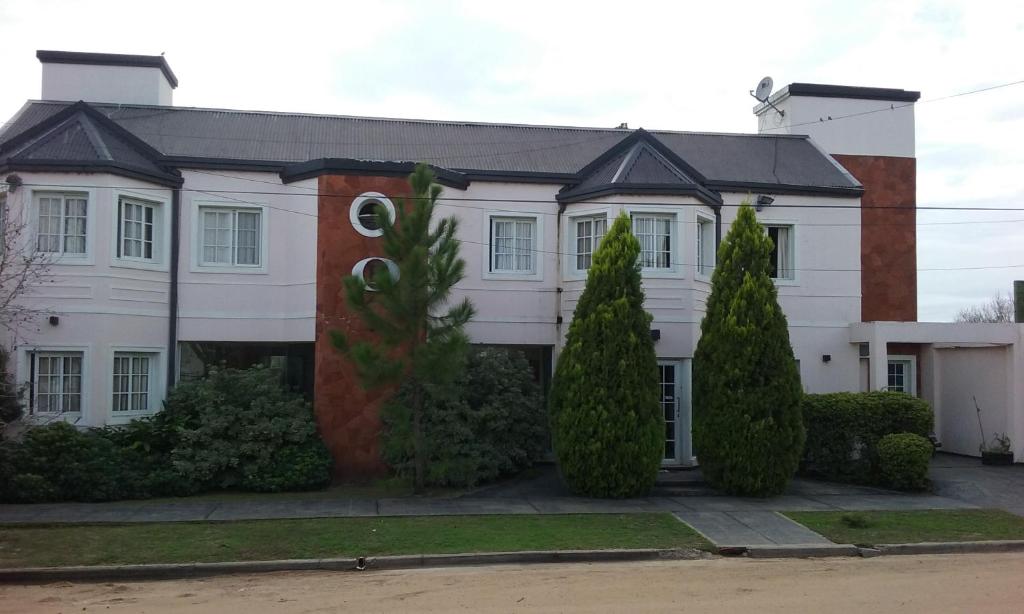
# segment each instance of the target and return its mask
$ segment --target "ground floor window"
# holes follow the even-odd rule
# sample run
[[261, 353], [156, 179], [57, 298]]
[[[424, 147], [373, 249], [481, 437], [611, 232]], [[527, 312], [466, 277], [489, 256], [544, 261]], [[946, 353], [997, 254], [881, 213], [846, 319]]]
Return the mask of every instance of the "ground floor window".
[[153, 397], [151, 388], [154, 377], [153, 369], [156, 363], [156, 355], [149, 353], [117, 352], [114, 354], [113, 371], [113, 385], [112, 408], [115, 413], [124, 412], [148, 412], [153, 411]]
[[313, 400], [314, 382], [314, 342], [277, 343], [188, 341], [180, 343], [179, 378], [184, 381], [198, 379], [206, 376], [211, 368], [221, 366], [229, 368], [244, 369], [257, 365], [272, 367], [278, 371], [282, 382], [288, 389], [302, 394], [308, 400]]
[[915, 386], [914, 357], [895, 357], [888, 360], [887, 373], [887, 383], [886, 390], [891, 391], [902, 392], [913, 395], [916, 394]]
[[35, 352], [32, 356], [32, 381], [31, 413], [57, 414], [82, 412], [82, 396], [83, 352]]

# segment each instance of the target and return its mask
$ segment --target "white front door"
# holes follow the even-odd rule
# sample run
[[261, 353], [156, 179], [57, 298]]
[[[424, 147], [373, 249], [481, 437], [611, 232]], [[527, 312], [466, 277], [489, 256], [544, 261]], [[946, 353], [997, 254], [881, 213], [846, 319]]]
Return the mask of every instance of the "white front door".
[[665, 443], [663, 457], [663, 465], [691, 464], [690, 420], [689, 361], [659, 361], [659, 397], [665, 420]]

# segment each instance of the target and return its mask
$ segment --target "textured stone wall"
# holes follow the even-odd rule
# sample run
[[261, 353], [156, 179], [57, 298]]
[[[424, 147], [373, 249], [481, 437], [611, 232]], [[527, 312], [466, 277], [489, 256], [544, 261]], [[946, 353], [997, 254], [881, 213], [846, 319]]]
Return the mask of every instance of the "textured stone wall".
[[384, 474], [386, 467], [380, 457], [379, 437], [381, 428], [379, 413], [380, 403], [389, 391], [381, 390], [367, 391], [362, 388], [350, 362], [331, 345], [329, 330], [340, 329], [353, 340], [365, 339], [369, 334], [360, 321], [347, 311], [342, 279], [350, 274], [354, 264], [366, 257], [382, 255], [380, 238], [365, 237], [354, 229], [349, 218], [350, 207], [355, 197], [366, 192], [378, 192], [392, 198], [409, 194], [410, 189], [406, 178], [345, 175], [328, 175], [319, 177], [318, 229], [317, 236], [315, 378], [315, 410], [320, 431], [335, 460], [335, 475], [343, 479], [367, 479]]
[[917, 321], [916, 188], [916, 159], [903, 157], [844, 155], [835, 154], [834, 157], [862, 183], [865, 189], [861, 208], [862, 321]]

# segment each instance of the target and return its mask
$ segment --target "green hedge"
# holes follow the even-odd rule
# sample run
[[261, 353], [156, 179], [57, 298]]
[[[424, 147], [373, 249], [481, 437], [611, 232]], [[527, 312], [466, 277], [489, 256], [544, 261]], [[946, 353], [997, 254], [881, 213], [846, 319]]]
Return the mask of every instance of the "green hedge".
[[899, 433], [884, 436], [877, 445], [877, 451], [880, 470], [887, 485], [900, 490], [922, 490], [928, 486], [928, 468], [933, 449], [931, 442], [927, 438], [911, 433]]
[[877, 444], [884, 436], [896, 433], [911, 433], [927, 438], [933, 430], [933, 414], [929, 405], [923, 400], [898, 392], [854, 393], [809, 394], [804, 396], [802, 408], [807, 435], [802, 466], [804, 472], [839, 481], [859, 483], [883, 483], [877, 455]]

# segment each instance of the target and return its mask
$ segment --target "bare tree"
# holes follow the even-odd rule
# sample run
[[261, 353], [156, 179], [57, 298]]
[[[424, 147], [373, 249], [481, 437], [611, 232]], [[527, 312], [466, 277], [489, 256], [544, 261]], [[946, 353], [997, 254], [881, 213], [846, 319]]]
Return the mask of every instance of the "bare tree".
[[7, 207], [14, 193], [8, 193], [8, 184], [0, 183], [0, 324], [10, 335], [5, 335], [9, 341], [17, 335], [19, 330], [34, 323], [38, 318], [48, 313], [47, 309], [39, 307], [23, 299], [30, 295], [34, 287], [51, 282], [48, 275], [52, 259], [50, 254], [36, 250], [25, 207]]
[[972, 323], [1005, 323], [1014, 321], [1015, 309], [1013, 297], [1008, 294], [996, 293], [992, 298], [983, 303], [961, 309], [955, 317], [955, 322]]

